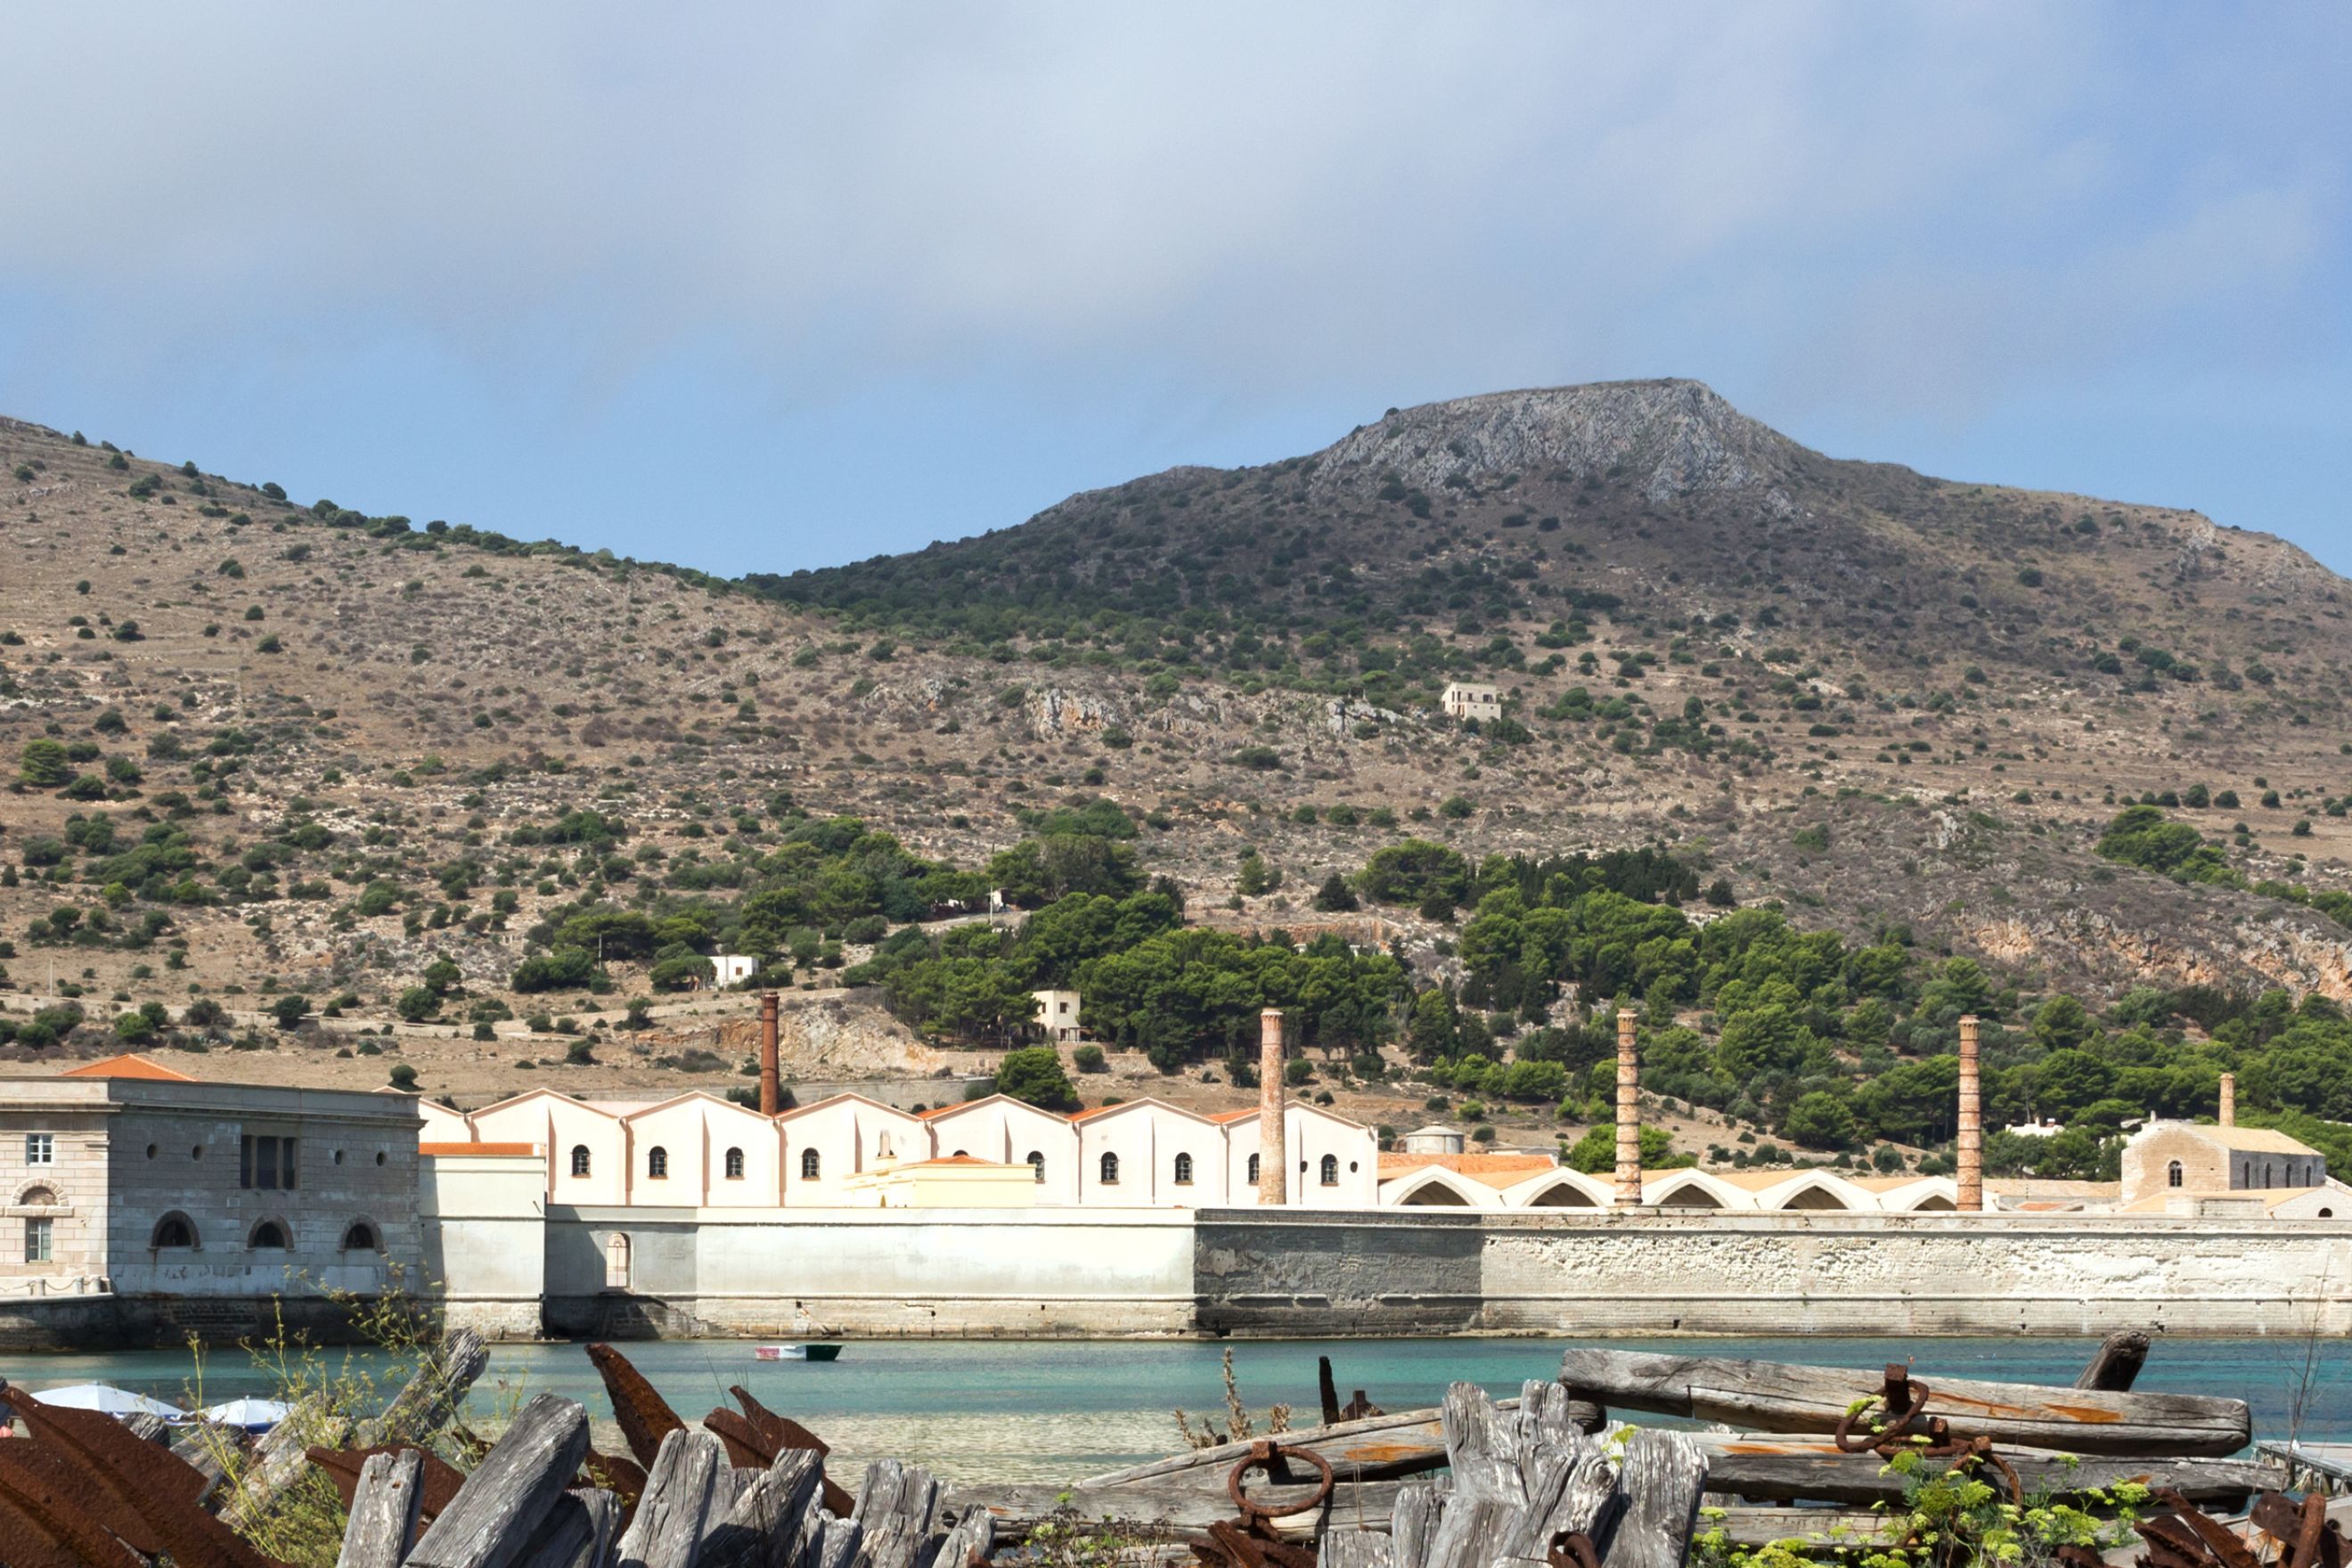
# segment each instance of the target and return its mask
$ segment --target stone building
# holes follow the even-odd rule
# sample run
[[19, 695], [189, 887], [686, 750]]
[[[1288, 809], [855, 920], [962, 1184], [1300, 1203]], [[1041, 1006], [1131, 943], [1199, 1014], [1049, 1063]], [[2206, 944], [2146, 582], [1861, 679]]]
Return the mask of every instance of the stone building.
[[135, 1055], [89, 1063], [56, 1078], [0, 1080], [0, 1295], [100, 1294], [235, 1297], [316, 1296], [331, 1289], [373, 1294], [420, 1265], [417, 1102], [410, 1096], [199, 1081]]
[[1459, 721], [1490, 721], [1501, 717], [1500, 693], [1497, 686], [1481, 683], [1453, 682], [1444, 687], [1440, 699], [1442, 710], [1450, 718]]
[[2328, 1187], [2325, 1156], [2285, 1133], [2268, 1129], [2165, 1121], [2148, 1123], [2126, 1142], [2122, 1155], [2122, 1205], [2127, 1208], [2145, 1203], [2232, 1193], [2304, 1192]]

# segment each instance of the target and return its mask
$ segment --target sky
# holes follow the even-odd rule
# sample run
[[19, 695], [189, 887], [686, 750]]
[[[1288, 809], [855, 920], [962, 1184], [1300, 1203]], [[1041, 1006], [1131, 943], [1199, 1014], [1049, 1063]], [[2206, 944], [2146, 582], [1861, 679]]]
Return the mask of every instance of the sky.
[[1662, 375], [1694, 377], [1811, 447], [1942, 474], [2184, 507], [2285, 536], [2352, 574], [2352, 8], [2337, 4], [85, 4], [11, 5], [0, 26], [0, 412], [367, 511], [439, 519], [733, 574], [824, 566], [1011, 525], [1071, 493], [1182, 463], [1246, 464], [1313, 451], [1388, 408], [1509, 387]]

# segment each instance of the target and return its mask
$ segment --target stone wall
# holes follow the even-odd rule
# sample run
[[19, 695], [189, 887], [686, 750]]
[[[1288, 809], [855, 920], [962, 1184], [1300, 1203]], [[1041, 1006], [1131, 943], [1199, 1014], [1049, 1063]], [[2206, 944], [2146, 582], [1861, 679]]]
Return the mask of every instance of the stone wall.
[[1288, 1215], [1228, 1211], [1200, 1215], [1198, 1322], [1203, 1331], [1250, 1334], [1486, 1331], [1591, 1336], [1672, 1334], [2093, 1334], [2120, 1328], [2221, 1335], [2352, 1331], [2352, 1223], [2256, 1219], [2019, 1215], [1769, 1214]]

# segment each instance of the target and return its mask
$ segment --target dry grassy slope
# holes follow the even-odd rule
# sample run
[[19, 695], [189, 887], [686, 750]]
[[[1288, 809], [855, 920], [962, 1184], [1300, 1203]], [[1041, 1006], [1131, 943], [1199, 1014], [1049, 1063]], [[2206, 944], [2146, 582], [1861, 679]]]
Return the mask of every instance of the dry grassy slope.
[[[1529, 714], [1577, 684], [1676, 713], [1690, 696], [1769, 757], [1620, 754], [1590, 726], [1533, 719], [1535, 744], [1486, 749], [1426, 716], [1196, 679], [1165, 700], [1115, 666], [991, 662], [916, 648], [874, 662], [824, 617], [621, 563], [428, 547], [330, 529], [236, 482], [150, 463], [6, 422], [0, 439], [0, 625], [25, 640], [1, 649], [0, 758], [50, 727], [70, 741], [112, 707], [129, 725], [105, 750], [141, 757], [152, 736], [241, 726], [263, 739], [226, 813], [193, 819], [205, 852], [252, 844], [303, 796], [346, 840], [382, 825], [413, 874], [575, 805], [617, 810], [673, 852], [697, 805], [755, 805], [781, 787], [815, 809], [859, 812], [928, 853], [971, 860], [1019, 837], [1010, 808], [1077, 794], [1089, 766], [1105, 771], [1101, 794], [1168, 820], [1142, 847], [1207, 909], [1226, 899], [1239, 850], [1257, 845], [1288, 879], [1243, 918], [1286, 917], [1328, 869], [1351, 869], [1391, 833], [1286, 821], [1298, 804], [1430, 807], [1457, 793], [1478, 805], [1466, 823], [1421, 826], [1472, 852], [1560, 850], [1665, 838], [1707, 855], [1748, 900], [1785, 896], [1795, 919], [1865, 932], [1899, 919], [1927, 942], [1997, 958], [2045, 983], [2111, 991], [2137, 981], [2280, 982], [2352, 996], [2339, 927], [2288, 905], [2117, 872], [2089, 856], [2109, 788], [2236, 787], [2245, 808], [2188, 814], [2216, 834], [2243, 816], [2260, 836], [2249, 868], [2344, 886], [2347, 825], [2315, 807], [2348, 786], [2339, 748], [2348, 649], [2337, 580], [2282, 541], [2217, 529], [2192, 514], [1923, 479], [1902, 469], [1834, 461], [1735, 431], [1726, 449], [1769, 458], [1770, 496], [1736, 486], [1659, 490], [1654, 466], [1590, 484], [1575, 470], [1444, 492], [1452, 512], [1420, 521], [1359, 485], [1276, 502], [1343, 538], [1367, 571], [1456, 559], [1549, 547], [1538, 584], [1605, 587], [1628, 601], [1591, 646], [1660, 656], [1636, 682], [1565, 670], [1506, 678]], [[184, 913], [192, 973], [163, 972], [159, 955], [25, 947], [9, 969], [38, 984], [52, 952], [92, 969], [92, 994], [184, 1001], [187, 984], [352, 988], [375, 1008], [446, 951], [478, 989], [495, 989], [520, 953], [514, 935], [403, 937], [396, 918], [331, 933], [327, 901], [278, 900], [258, 935], [242, 908]], [[2275, 683], [2177, 685], [2135, 694], [2085, 662], [2126, 630], [2215, 670], [2266, 665]], [[0, 795], [0, 859], [81, 808], [34, 792]], [[1245, 532], [1232, 498], [1255, 487], [1192, 469], [1145, 483], [1192, 486], [1194, 525]], [[544, 1043], [448, 1046], [447, 1070], [490, 1080]], [[32, 884], [0, 891], [0, 933], [17, 934], [58, 900]], [[162, 791], [189, 788], [186, 765], [149, 762], [143, 795], [105, 807], [134, 820]], [[1666, 444], [1683, 475], [1721, 471], [1685, 431]], [[679, 1087], [648, 1055], [615, 1063], [614, 1080]], [[1696, 636], [1672, 661], [1690, 616], [1732, 613], [1739, 627]], [[1281, 771], [1246, 771], [1231, 760], [1244, 742], [1274, 745]], [[1117, 493], [1100, 491], [1031, 524], [1044, 536]], [[1553, 511], [1567, 522], [1550, 535], [1501, 526], [1512, 513]], [[465, 772], [501, 762], [513, 771], [474, 794]], [[1899, 704], [1941, 690], [1965, 697], [1952, 712]], [[2286, 795], [2282, 810], [2254, 807], [2258, 774]], [[375, 1077], [372, 1064], [322, 1058], [314, 1070]], [[1794, 832], [1827, 825], [1828, 852], [1798, 849]], [[430, 1086], [440, 1046], [413, 1044]], [[542, 900], [525, 886], [518, 933]], [[1539, 597], [1521, 638], [1553, 617]], [[1419, 952], [1438, 933], [1405, 920]], [[875, 1021], [877, 1050], [904, 1049]]]

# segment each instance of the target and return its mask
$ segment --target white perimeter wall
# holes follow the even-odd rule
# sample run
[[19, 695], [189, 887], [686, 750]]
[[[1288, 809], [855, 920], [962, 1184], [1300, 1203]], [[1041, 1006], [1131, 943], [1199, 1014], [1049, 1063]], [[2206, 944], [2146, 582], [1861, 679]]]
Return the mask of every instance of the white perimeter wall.
[[1189, 1213], [1056, 1210], [670, 1211], [555, 1206], [549, 1210], [546, 1250], [551, 1325], [562, 1330], [600, 1321], [611, 1299], [604, 1287], [612, 1237], [627, 1236], [631, 1296], [664, 1301], [710, 1332], [802, 1336], [829, 1333], [943, 1334], [1188, 1333], [1193, 1318], [1194, 1232]]

